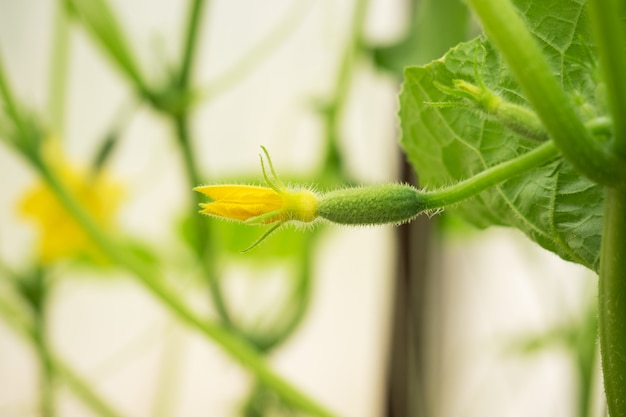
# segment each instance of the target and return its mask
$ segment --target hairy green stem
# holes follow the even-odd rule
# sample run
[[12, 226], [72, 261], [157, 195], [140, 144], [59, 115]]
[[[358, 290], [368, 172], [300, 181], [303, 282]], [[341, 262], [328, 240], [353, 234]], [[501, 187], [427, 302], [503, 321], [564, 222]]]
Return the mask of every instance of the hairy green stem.
[[599, 288], [599, 336], [605, 389], [610, 417], [626, 417], [626, 282], [626, 187], [607, 189], [606, 194], [604, 225], [601, 250]]
[[624, 19], [624, 0], [589, 0], [588, 5], [589, 15], [599, 56], [609, 104], [612, 116], [614, 133], [613, 148], [626, 165], [626, 120], [623, 116], [626, 112], [626, 77], [624, 77], [626, 70], [626, 25]]
[[552, 141], [548, 141], [538, 146], [532, 150], [518, 157], [491, 167], [465, 180], [448, 187], [433, 191], [424, 194], [424, 201], [427, 209], [433, 209], [442, 208], [459, 202], [465, 199], [473, 196], [486, 189], [514, 176], [551, 161], [559, 156], [559, 151]]
[[454, 204], [476, 195], [486, 189], [506, 180], [526, 172], [535, 167], [546, 163], [558, 157], [559, 151], [551, 140], [520, 156], [486, 169], [470, 178], [445, 188], [430, 192], [426, 192], [405, 184], [391, 184], [341, 189], [325, 193], [319, 197], [317, 215], [322, 218], [338, 224], [355, 225], [398, 224], [410, 221], [421, 214]]
[[581, 173], [595, 181], [607, 185], [614, 185], [626, 182], [626, 172], [623, 161], [607, 150], [602, 143], [596, 141], [584, 126], [574, 107], [555, 76], [553, 71], [511, 0], [467, 0], [479, 18], [489, 39], [499, 50], [546, 129], [567, 160], [571, 162]]
[[201, 318], [176, 296], [172, 290], [155, 271], [123, 248], [104, 232], [83, 209], [52, 172], [43, 167], [41, 174], [60, 201], [90, 237], [108, 257], [118, 265], [125, 268], [135, 276], [143, 286], [147, 289], [158, 299], [177, 317], [185, 324], [195, 329], [215, 342], [228, 354], [247, 368], [257, 378], [273, 390], [287, 402], [303, 411], [319, 417], [330, 417], [334, 415], [290, 384], [285, 379], [274, 373], [255, 349], [247, 342], [226, 327]]

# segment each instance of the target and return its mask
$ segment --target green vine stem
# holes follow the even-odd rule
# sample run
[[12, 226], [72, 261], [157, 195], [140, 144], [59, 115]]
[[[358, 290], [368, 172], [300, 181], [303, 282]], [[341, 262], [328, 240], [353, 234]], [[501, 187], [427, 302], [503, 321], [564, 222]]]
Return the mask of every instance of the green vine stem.
[[109, 4], [106, 0], [58, 0], [63, 2], [76, 17], [82, 20], [86, 28], [118, 67], [122, 74], [131, 80], [139, 94], [148, 98], [152, 93], [135, 59], [137, 55], [133, 51], [127, 37]]
[[[211, 241], [209, 223], [199, 216], [193, 216], [194, 228], [194, 244], [197, 256], [208, 285], [211, 298], [218, 314], [223, 323], [228, 326], [232, 326], [230, 315], [223, 297], [217, 274], [212, 265], [209, 257]], [[178, 142], [183, 155], [184, 165], [187, 175], [188, 183], [193, 186], [202, 183], [193, 153], [189, 131], [189, 123], [186, 116], [177, 116], [174, 120]], [[193, 194], [193, 208], [195, 213], [196, 209], [201, 202], [200, 195]]]
[[56, 415], [55, 410], [55, 394], [54, 383], [56, 378], [55, 369], [51, 361], [50, 346], [48, 342], [47, 321], [46, 307], [47, 293], [43, 282], [44, 276], [39, 276], [37, 284], [39, 288], [36, 289], [39, 293], [34, 306], [35, 310], [33, 335], [39, 363], [41, 406], [41, 411], [42, 417], [53, 417]]
[[183, 90], [188, 87], [195, 57], [197, 41], [201, 27], [203, 12], [206, 4], [206, 0], [191, 0], [187, 18], [186, 33], [184, 40], [184, 45], [182, 61], [178, 76], [179, 87]]
[[626, 165], [626, 120], [623, 116], [626, 111], [626, 78], [624, 74], [626, 70], [626, 55], [622, 52], [626, 51], [626, 23], [624, 19], [624, 4], [622, 0], [589, 0], [588, 5], [589, 15], [600, 60], [603, 80], [606, 84], [606, 88], [610, 110], [612, 115], [614, 132], [613, 149]]
[[125, 250], [123, 246], [119, 245], [100, 228], [83, 209], [55, 175], [43, 165], [40, 168], [42, 177], [57, 196], [60, 201], [73, 216], [91, 238], [113, 262], [125, 268], [130, 272], [177, 317], [184, 323], [200, 332], [217, 343], [227, 353], [246, 367], [259, 380], [272, 389], [288, 403], [310, 414], [321, 417], [331, 417], [335, 415], [330, 412], [293, 386], [287, 381], [272, 371], [256, 350], [251, 347], [249, 343], [239, 337], [226, 327], [198, 317], [182, 300], [175, 296], [171, 288], [167, 286], [154, 270]]
[[626, 251], [626, 187], [607, 189], [603, 236], [601, 253], [599, 287], [599, 330], [600, 346], [605, 389], [610, 417], [626, 417], [626, 277], [625, 273]]
[[123, 417], [123, 415], [121, 414], [101, 398], [83, 379], [61, 360], [53, 358], [51, 360], [56, 373], [67, 385], [83, 402], [87, 406], [98, 415], [104, 417]]
[[50, 115], [50, 121], [56, 135], [63, 135], [65, 118], [65, 111], [66, 107], [65, 102], [67, 88], [69, 53], [70, 45], [69, 41], [70, 33], [66, 9], [62, 2], [58, 1], [55, 4], [52, 40], [52, 49], [50, 59], [50, 77], [48, 81], [48, 93], [47, 114]]
[[348, 38], [342, 56], [331, 97], [325, 106], [324, 119], [324, 136], [326, 140], [326, 148], [324, 165], [327, 172], [330, 171], [338, 178], [345, 180], [346, 176], [342, 153], [339, 147], [341, 120], [350, 89], [351, 83], [351, 76], [354, 70], [354, 64], [361, 46], [368, 6], [368, 0], [357, 0], [354, 5], [353, 13]]
[[[264, 331], [260, 334], [247, 331], [245, 334], [246, 338], [254, 344], [258, 350], [267, 355], [269, 353], [288, 339], [298, 327], [304, 318], [309, 306], [311, 297], [312, 275], [314, 269], [312, 252], [313, 253], [312, 247], [316, 237], [310, 235], [305, 246], [302, 250], [302, 256], [299, 261], [299, 266], [296, 278], [294, 277], [295, 282], [291, 291], [290, 298], [281, 309], [280, 318], [275, 325], [270, 331]], [[311, 231], [311, 233], [316, 235], [317, 231]]]
[[559, 157], [559, 151], [551, 140], [522, 155], [486, 169], [468, 179], [438, 190], [426, 192], [405, 184], [391, 184], [341, 189], [320, 195], [317, 216], [335, 223], [351, 225], [400, 224], [411, 220], [421, 214], [435, 211], [462, 201], [476, 195], [482, 191], [499, 183]]
[[479, 173], [466, 180], [460, 182], [451, 186], [430, 192], [424, 194], [425, 205], [430, 209], [435, 209], [445, 207], [459, 202], [467, 198], [474, 196], [483, 190], [499, 183], [516, 175], [527, 171], [535, 167], [555, 159], [559, 156], [559, 151], [552, 140], [542, 144], [530, 151], [518, 157], [494, 166]]
[[[599, 333], [604, 383], [610, 417], [626, 417], [626, 385], [623, 381], [626, 377], [626, 263], [626, 186], [623, 180], [620, 186], [607, 189], [600, 268], [599, 291]], [[626, 68], [626, 57], [623, 52], [626, 47], [626, 24], [623, 19], [624, 15], [623, 2], [618, 0], [590, 0], [588, 5], [591, 24], [597, 46], [613, 122], [614, 135], [612, 149], [622, 160], [622, 167], [626, 166], [626, 121], [623, 117], [626, 106], [626, 80], [623, 75]]]
[[625, 162], [608, 151], [601, 143], [595, 140], [583, 124], [567, 95], [562, 89], [551, 68], [515, 7], [510, 0], [467, 0], [479, 18], [489, 39], [499, 50], [546, 129], [567, 160], [573, 164], [584, 175], [601, 184], [614, 185], [626, 183], [626, 171], [623, 167]]
[[[217, 274], [209, 260], [210, 231], [208, 223], [198, 216], [194, 216], [195, 246], [197, 256], [208, 284], [212, 301], [220, 318], [225, 325], [232, 327], [230, 315], [223, 297]], [[189, 8], [180, 67], [177, 80], [177, 89], [180, 96], [184, 97], [188, 96], [193, 66], [195, 60], [197, 40], [201, 30], [203, 12], [207, 4], [207, 0], [190, 0]], [[183, 157], [188, 182], [191, 188], [203, 182], [201, 178], [195, 158], [189, 128], [188, 106], [184, 106], [182, 112], [169, 114], [173, 121], [178, 141]], [[194, 212], [201, 201], [195, 192], [192, 200]]]

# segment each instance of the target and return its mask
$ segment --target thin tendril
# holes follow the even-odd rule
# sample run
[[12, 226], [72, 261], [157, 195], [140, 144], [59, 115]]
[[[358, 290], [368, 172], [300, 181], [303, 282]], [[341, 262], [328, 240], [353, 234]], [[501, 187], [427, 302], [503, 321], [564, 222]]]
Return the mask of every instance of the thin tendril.
[[281, 222], [276, 224], [269, 229], [247, 248], [240, 252], [245, 253], [251, 250], [257, 246], [262, 242], [270, 235], [284, 224], [286, 222]]
[[265, 155], [273, 177], [272, 181], [267, 174], [264, 162], [262, 155], [260, 155], [262, 169], [265, 180], [271, 188], [278, 192], [286, 188], [282, 182], [279, 178], [273, 166], [269, 153], [265, 147], [261, 145], [261, 148]]

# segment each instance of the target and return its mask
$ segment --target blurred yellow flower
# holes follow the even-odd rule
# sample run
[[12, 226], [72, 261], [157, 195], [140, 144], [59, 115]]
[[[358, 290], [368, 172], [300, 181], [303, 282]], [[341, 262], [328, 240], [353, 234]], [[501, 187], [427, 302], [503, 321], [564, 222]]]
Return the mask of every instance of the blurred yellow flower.
[[[51, 262], [63, 258], [76, 256], [85, 257], [97, 262], [107, 262], [104, 256], [97, 248], [74, 217], [69, 213], [46, 183], [41, 180], [25, 192], [18, 204], [18, 209], [21, 215], [36, 225], [39, 236], [38, 249], [40, 260], [45, 263]], [[86, 170], [81, 170], [69, 165], [57, 156], [51, 167], [67, 189], [100, 226], [106, 228], [111, 226], [122, 196], [122, 189], [120, 185], [113, 182], [102, 173], [93, 174]]]

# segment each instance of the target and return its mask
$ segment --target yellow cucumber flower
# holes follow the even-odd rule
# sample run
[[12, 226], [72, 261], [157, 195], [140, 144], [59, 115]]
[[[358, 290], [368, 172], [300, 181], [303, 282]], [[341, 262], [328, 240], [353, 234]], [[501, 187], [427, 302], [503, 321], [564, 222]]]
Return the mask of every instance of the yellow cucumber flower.
[[[68, 212], [45, 182], [40, 181], [24, 193], [18, 204], [19, 213], [36, 225], [40, 236], [38, 244], [40, 260], [45, 263], [72, 256], [83, 256], [97, 262], [104, 263], [106, 259], [73, 216]], [[50, 169], [54, 171], [68, 190], [101, 227], [110, 227], [122, 197], [122, 189], [120, 185], [111, 181], [102, 173], [92, 173], [87, 170], [81, 170], [69, 164], [57, 149], [53, 139], [47, 139], [44, 145], [44, 154], [49, 157]], [[53, 146], [52, 154], [46, 152]]]
[[267, 187], [244, 185], [209, 185], [197, 187], [193, 189], [208, 196], [212, 201], [200, 204], [201, 208], [200, 213], [219, 218], [243, 222], [249, 224], [274, 224], [264, 235], [247, 250], [255, 246], [275, 230], [287, 222], [291, 221], [310, 223], [316, 220], [318, 216], [318, 196], [308, 189], [292, 190], [286, 187], [279, 179], [272, 164], [269, 154], [266, 149], [262, 147], [270, 168], [271, 178], [267, 173], [262, 155], [261, 158], [261, 166]]

